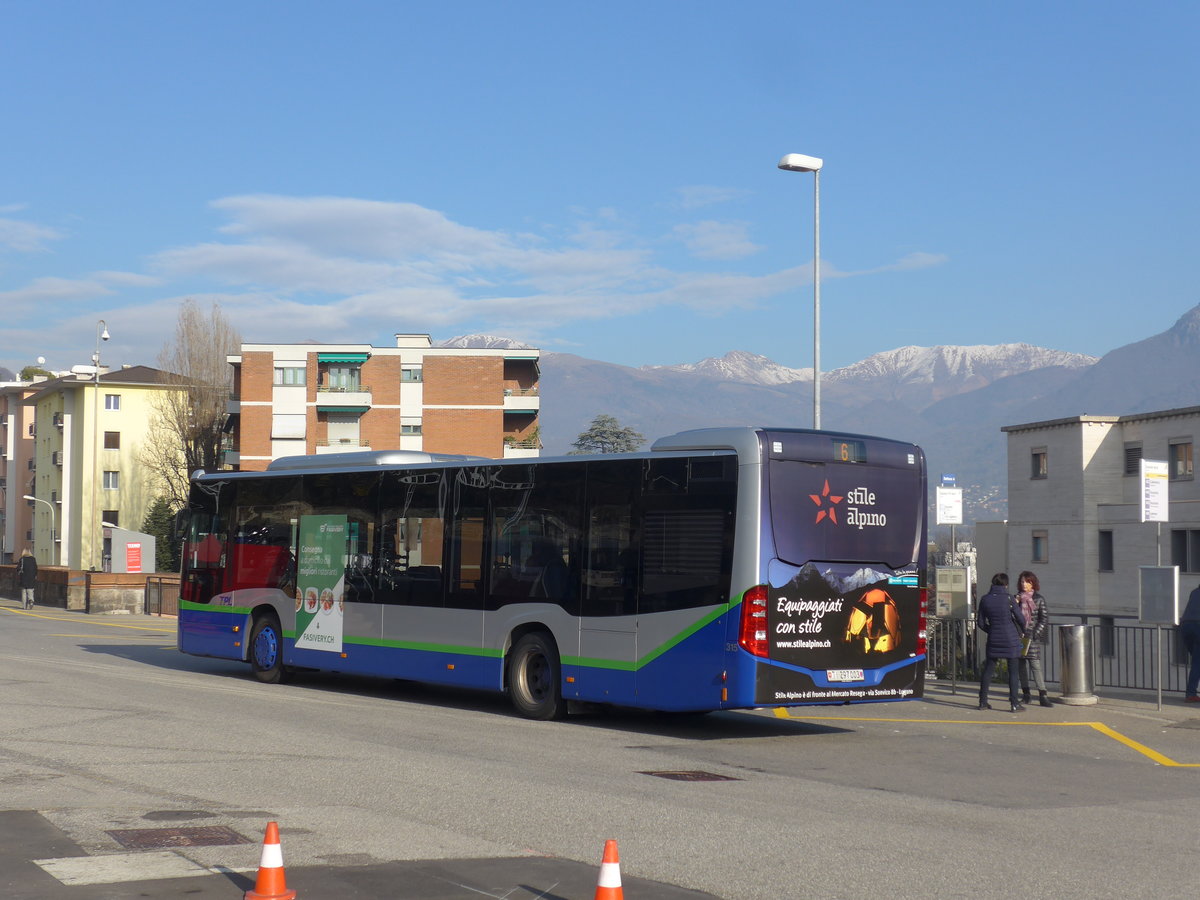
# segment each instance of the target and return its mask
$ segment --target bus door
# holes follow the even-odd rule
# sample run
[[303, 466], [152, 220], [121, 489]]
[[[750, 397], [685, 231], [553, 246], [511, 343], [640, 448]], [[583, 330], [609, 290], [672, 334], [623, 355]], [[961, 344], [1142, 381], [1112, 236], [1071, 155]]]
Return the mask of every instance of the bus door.
[[637, 608], [638, 591], [640, 507], [639, 502], [643, 460], [617, 460], [587, 463], [584, 527], [585, 533], [581, 565], [579, 637], [579, 662], [573, 681], [564, 685], [564, 697], [598, 702], [629, 703], [637, 698], [638, 627]]
[[452, 494], [452, 515], [447, 567], [449, 577], [446, 597], [445, 636], [447, 643], [461, 645], [468, 652], [452, 665], [466, 669], [463, 679], [454, 682], [477, 687], [495, 687], [486, 676], [478, 651], [484, 647], [484, 620], [485, 596], [484, 573], [485, 527], [487, 506], [488, 484], [494, 473], [493, 467], [467, 467], [456, 471]]

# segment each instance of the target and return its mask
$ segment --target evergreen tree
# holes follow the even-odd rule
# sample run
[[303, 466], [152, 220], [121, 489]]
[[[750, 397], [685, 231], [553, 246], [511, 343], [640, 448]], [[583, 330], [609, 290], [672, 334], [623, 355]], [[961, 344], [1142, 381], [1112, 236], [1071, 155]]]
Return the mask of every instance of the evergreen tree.
[[141, 529], [144, 533], [152, 535], [156, 538], [155, 572], [180, 572], [179, 548], [174, 535], [174, 512], [167, 497], [159, 497], [151, 506], [147, 512]]
[[614, 416], [599, 413], [592, 421], [588, 429], [580, 434], [573, 444], [573, 454], [592, 453], [605, 454], [637, 451], [645, 441], [644, 436], [631, 428], [622, 426]]

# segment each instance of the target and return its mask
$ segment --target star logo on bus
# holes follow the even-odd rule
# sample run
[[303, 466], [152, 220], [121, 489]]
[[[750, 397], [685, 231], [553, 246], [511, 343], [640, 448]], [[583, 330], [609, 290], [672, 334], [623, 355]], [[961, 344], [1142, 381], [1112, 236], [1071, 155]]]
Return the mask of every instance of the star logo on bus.
[[818, 508], [815, 520], [816, 524], [828, 517], [832, 523], [837, 524], [836, 504], [840, 503], [845, 497], [831, 494], [829, 483], [826, 478], [821, 494], [809, 494], [810, 498]]

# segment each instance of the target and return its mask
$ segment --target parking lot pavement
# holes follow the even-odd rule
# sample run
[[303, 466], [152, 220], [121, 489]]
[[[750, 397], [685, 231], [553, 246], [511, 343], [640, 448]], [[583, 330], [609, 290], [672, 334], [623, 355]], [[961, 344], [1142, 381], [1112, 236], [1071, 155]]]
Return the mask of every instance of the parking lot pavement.
[[[184, 849], [90, 857], [69, 838], [36, 811], [1, 811], [0, 816], [0, 895], [9, 900], [130, 900], [137, 898], [235, 900], [255, 886], [257, 870], [217, 871], [190, 863]], [[600, 859], [593, 865], [553, 857], [521, 856], [500, 858], [420, 860], [358, 866], [285, 867], [286, 887], [305, 900], [343, 900], [389, 898], [400, 900], [477, 900], [481, 897], [580, 900], [593, 897], [598, 882]], [[703, 900], [714, 895], [622, 875], [622, 887], [643, 900]], [[109, 876], [126, 879], [110, 883]]]

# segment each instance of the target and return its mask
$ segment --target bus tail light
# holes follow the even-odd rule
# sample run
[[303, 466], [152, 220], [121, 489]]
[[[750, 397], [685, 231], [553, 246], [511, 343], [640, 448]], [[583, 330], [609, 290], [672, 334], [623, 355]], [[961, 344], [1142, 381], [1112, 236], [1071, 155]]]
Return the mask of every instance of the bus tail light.
[[917, 643], [916, 651], [918, 656], [926, 654], [927, 648], [927, 614], [928, 592], [927, 586], [919, 588], [919, 605], [918, 620]]
[[768, 627], [767, 623], [768, 591], [766, 585], [759, 585], [748, 590], [744, 595], [741, 606], [741, 614], [739, 634], [739, 645], [752, 655], [764, 658], [768, 657]]

